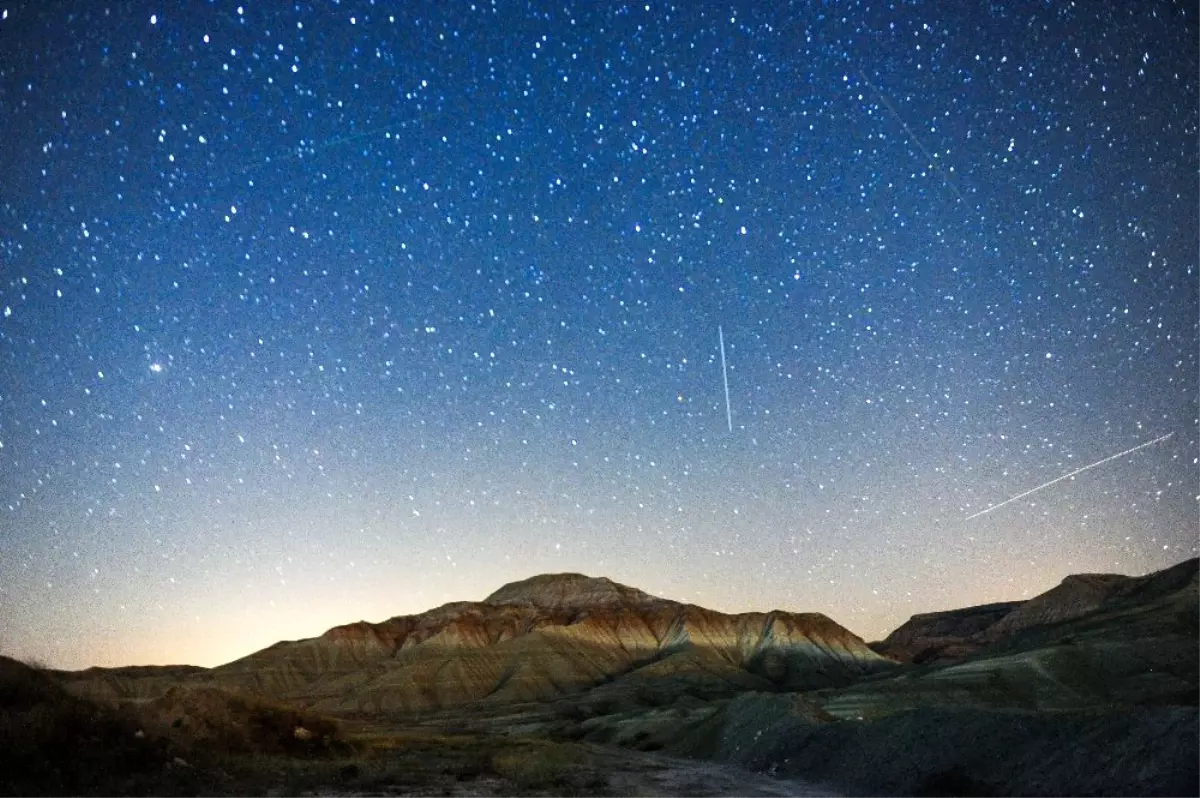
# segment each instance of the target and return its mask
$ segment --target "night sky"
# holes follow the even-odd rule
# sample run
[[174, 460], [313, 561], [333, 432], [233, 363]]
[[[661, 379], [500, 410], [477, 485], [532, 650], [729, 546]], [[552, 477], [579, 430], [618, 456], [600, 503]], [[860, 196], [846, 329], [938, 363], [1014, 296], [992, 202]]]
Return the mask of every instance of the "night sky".
[[[1032, 596], [1076, 572], [1147, 573], [1198, 553], [1197, 17], [1193, 3], [817, 3], [219, 2], [0, 2], [0, 652], [60, 666], [225, 662], [281, 639], [314, 636], [339, 623], [413, 613], [541, 572], [582, 571], [720, 610], [822, 611], [868, 640], [881, 637], [913, 613]], [[1170, 436], [966, 521], [973, 513], [1166, 434]], [[719, 330], [724, 339], [729, 402], [727, 419]]]

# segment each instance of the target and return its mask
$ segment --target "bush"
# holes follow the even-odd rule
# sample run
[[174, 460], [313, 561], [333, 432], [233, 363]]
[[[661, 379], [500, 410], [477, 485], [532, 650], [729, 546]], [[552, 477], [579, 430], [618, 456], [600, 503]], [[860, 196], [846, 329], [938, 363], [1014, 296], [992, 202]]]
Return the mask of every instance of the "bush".
[[351, 746], [342, 739], [338, 725], [331, 719], [288, 706], [208, 687], [187, 689], [173, 688], [143, 709], [147, 721], [162, 728], [166, 734], [190, 746], [218, 754], [260, 754], [307, 758], [348, 755], [353, 752]]
[[98, 794], [132, 791], [140, 779], [157, 777], [170, 753], [166, 740], [152, 740], [140, 735], [137, 721], [117, 711], [68, 694], [50, 675], [6, 657], [0, 657], [0, 794]]

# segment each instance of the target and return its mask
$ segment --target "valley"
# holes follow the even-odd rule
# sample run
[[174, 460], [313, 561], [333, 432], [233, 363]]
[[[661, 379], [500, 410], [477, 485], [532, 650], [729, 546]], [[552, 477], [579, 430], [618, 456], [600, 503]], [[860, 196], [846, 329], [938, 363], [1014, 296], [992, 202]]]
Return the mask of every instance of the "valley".
[[[84, 793], [423, 795], [534, 794], [607, 795], [1022, 795], [1165, 795], [1197, 792], [1197, 560], [1144, 576], [1079, 575], [1030, 600], [916, 616], [882, 641], [869, 644], [824, 615], [778, 611], [729, 615], [643, 593], [603, 578], [552, 573], [504, 586], [480, 602], [454, 602], [418, 615], [338, 626], [311, 640], [285, 641], [212, 670], [186, 666], [39, 671], [7, 659], [2, 670], [8, 757], [25, 750], [3, 792]], [[82, 734], [91, 765], [31, 761], [57, 746], [78, 748]]]

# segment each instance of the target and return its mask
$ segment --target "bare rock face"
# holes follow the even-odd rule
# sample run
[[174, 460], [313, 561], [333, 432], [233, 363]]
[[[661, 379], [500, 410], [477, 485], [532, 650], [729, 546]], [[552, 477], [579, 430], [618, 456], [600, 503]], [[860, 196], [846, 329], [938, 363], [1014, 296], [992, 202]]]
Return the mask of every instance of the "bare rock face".
[[872, 644], [873, 650], [902, 662], [922, 663], [944, 661], [956, 661], [980, 649], [983, 644], [976, 636], [992, 627], [1023, 604], [1023, 602], [1004, 602], [941, 612], [917, 614], [894, 631], [883, 641]]
[[1056, 587], [1027, 601], [996, 623], [980, 633], [981, 640], [989, 642], [997, 641], [1024, 629], [1071, 620], [1095, 611], [1110, 602], [1172, 591], [1196, 580], [1197, 560], [1192, 559], [1170, 568], [1139, 577], [1131, 577], [1113, 574], [1081, 574], [1068, 576]]
[[[982, 647], [965, 661], [904, 669], [896, 677], [864, 681], [825, 693], [824, 710], [840, 718], [876, 719], [901, 712], [925, 709], [1067, 712], [1115, 712], [1136, 707], [1196, 706], [1200, 664], [1197, 630], [1200, 626], [1200, 609], [1195, 559], [1165, 571], [1109, 584], [1115, 592], [1089, 613], [1017, 629]], [[1075, 580], [1067, 580], [1067, 596], [1075, 596]], [[1070, 602], [1063, 602], [1069, 611], [1075, 611]]]
[[655, 597], [606, 579], [569, 574], [536, 577], [501, 588], [482, 602], [447, 605], [424, 614], [334, 628], [320, 638], [278, 645], [212, 672], [219, 683], [311, 705], [326, 712], [421, 712], [480, 703], [492, 705], [548, 700], [638, 673], [646, 680], [657, 675], [677, 681], [691, 676], [722, 679], [732, 685], [823, 687], [847, 683], [889, 664], [869, 649], [862, 640], [822, 615], [775, 612], [730, 615]]
[[1083, 574], [1067, 576], [1058, 586], [1027, 601], [993, 604], [943, 612], [916, 615], [889, 635], [884, 641], [872, 644], [874, 650], [897, 661], [918, 663], [957, 662], [988, 647], [1003, 644], [1022, 632], [1074, 620], [1121, 603], [1148, 602], [1195, 584], [1197, 578], [1198, 560], [1190, 559], [1170, 568], [1139, 577], [1110, 574]]
[[1067, 576], [1058, 586], [1023, 603], [1013, 611], [980, 633], [981, 640], [993, 641], [1025, 628], [1057, 622], [1080, 616], [1093, 611], [1118, 592], [1131, 578], [1123, 576], [1108, 574], [1081, 574]]
[[[893, 664], [872, 651], [861, 639], [823, 615], [780, 612], [728, 614], [656, 597], [607, 579], [575, 574], [549, 574], [505, 585], [482, 602], [454, 602], [414, 616], [400, 616], [377, 624], [361, 622], [336, 627], [313, 639], [281, 642], [240, 660], [189, 676], [185, 681], [306, 705], [325, 712], [415, 713], [479, 704], [498, 705], [551, 699], [640, 673], [640, 688], [665, 678], [676, 688], [690, 679], [738, 687], [803, 689], [841, 685]], [[72, 679], [79, 691], [93, 690], [102, 679], [106, 690], [152, 698], [146, 691], [113, 684], [100, 673]]]

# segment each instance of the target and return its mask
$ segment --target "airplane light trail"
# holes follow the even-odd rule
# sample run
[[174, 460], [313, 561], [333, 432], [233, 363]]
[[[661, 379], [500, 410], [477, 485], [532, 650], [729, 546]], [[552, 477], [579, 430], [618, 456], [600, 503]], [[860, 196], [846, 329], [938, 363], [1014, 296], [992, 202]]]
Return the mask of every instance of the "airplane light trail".
[[727, 421], [729, 432], [733, 432], [728, 381], [722, 328], [718, 324], [718, 330], [719, 336], [725, 399], [727, 415]]
[[1172, 432], [1085, 466], [1040, 485], [967, 517], [964, 521], [968, 521], [988, 513], [1080, 473], [1116, 459], [1120, 458], [1169, 438], [1174, 434]]

